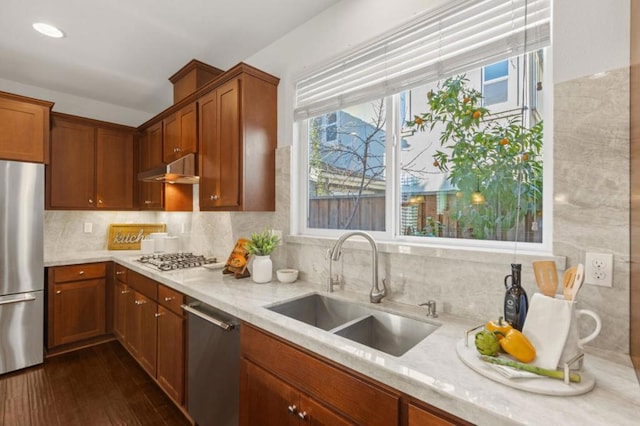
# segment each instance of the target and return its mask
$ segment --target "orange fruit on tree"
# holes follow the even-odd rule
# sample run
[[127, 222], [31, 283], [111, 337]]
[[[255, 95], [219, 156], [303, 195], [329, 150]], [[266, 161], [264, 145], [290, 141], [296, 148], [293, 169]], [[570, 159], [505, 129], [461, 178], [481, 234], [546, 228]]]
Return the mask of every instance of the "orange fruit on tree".
[[423, 119], [419, 117], [415, 117], [415, 120], [414, 121], [416, 125], [422, 125], [423, 123]]
[[501, 139], [500, 144], [504, 146], [509, 144], [509, 140], [506, 138], [502, 138], [502, 141]]
[[522, 156], [522, 160], [524, 161], [528, 161], [529, 157], [528, 153], [524, 153]]
[[481, 116], [482, 115], [480, 111], [476, 110], [476, 112], [475, 110], [472, 117], [475, 119], [479, 119]]
[[470, 98], [469, 96], [465, 96], [463, 100], [463, 103], [466, 104], [470, 102]]
[[440, 165], [438, 161], [437, 160], [433, 162], [433, 166], [435, 167], [439, 167], [439, 165]]

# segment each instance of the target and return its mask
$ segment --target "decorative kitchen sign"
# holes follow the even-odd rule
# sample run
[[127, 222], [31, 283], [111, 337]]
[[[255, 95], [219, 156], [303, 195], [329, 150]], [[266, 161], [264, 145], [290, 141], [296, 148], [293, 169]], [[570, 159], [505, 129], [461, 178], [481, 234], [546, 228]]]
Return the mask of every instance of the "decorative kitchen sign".
[[234, 278], [240, 278], [249, 277], [250, 274], [247, 268], [248, 262], [250, 256], [245, 247], [249, 240], [240, 237], [237, 241], [232, 252], [227, 260], [223, 273], [224, 274], [234, 274]]
[[111, 224], [109, 229], [108, 240], [108, 250], [139, 250], [141, 245], [140, 241], [146, 237], [151, 233], [158, 232], [166, 232], [166, 224]]

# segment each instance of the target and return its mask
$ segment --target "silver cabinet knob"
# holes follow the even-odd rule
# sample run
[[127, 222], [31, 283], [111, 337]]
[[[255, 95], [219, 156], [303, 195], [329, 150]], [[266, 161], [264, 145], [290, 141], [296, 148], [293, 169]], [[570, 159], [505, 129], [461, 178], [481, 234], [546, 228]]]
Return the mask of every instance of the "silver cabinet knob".
[[91, 199], [88, 200], [89, 204], [93, 204], [94, 203], [93, 199], [89, 198]]
[[304, 412], [298, 412], [298, 417], [302, 420], [306, 419], [307, 414], [306, 411], [302, 411]]
[[84, 269], [83, 271], [82, 269], [80, 272], [79, 270], [79, 275], [84, 275], [85, 273]]
[[130, 292], [127, 290], [123, 290], [122, 289], [121, 294], [127, 294]]
[[291, 405], [287, 407], [289, 412], [289, 413], [294, 414], [297, 412], [297, 409], [296, 405]]
[[156, 313], [153, 315], [157, 318], [164, 315], [164, 312], [158, 312], [160, 313]]
[[62, 290], [58, 290], [54, 293], [59, 294], [63, 293], [60, 291]]
[[99, 204], [103, 204], [103, 200], [101, 199], [99, 199], [98, 202]]
[[174, 297], [166, 297], [165, 296], [164, 301], [168, 302], [173, 300], [176, 298]]
[[210, 198], [211, 200], [215, 200], [214, 201], [219, 199], [219, 196], [217, 195], [211, 195]]

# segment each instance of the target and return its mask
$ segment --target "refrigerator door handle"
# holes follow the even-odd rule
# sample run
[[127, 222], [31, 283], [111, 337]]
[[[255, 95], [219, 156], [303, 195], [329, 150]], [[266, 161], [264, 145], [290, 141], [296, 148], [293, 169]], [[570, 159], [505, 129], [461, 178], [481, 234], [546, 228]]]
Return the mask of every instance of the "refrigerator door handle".
[[36, 300], [36, 298], [33, 294], [27, 293], [28, 294], [23, 294], [15, 296], [10, 296], [0, 297], [0, 305], [5, 305], [14, 303], [18, 303], [32, 301]]

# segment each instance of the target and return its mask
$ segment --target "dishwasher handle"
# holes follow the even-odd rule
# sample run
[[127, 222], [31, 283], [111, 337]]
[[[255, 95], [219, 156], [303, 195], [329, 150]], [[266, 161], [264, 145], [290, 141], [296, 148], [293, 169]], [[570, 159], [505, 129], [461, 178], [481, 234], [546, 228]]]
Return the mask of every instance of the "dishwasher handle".
[[232, 331], [236, 326], [235, 324], [226, 322], [222, 320], [215, 318], [210, 315], [199, 310], [195, 308], [198, 304], [197, 303], [188, 305], [184, 304], [180, 307], [185, 311], [198, 317], [204, 320], [217, 326], [226, 331]]

